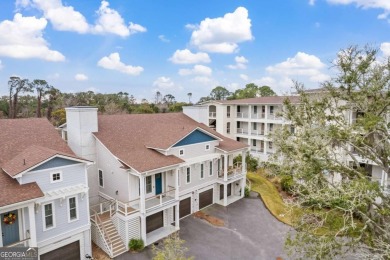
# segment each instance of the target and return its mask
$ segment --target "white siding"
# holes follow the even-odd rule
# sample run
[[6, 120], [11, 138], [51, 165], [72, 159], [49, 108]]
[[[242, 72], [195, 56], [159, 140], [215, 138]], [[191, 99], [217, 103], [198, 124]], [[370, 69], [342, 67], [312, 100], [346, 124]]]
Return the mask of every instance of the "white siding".
[[[195, 157], [202, 156], [209, 154], [215, 153], [215, 148], [219, 143], [219, 141], [215, 140], [217, 141], [212, 141], [182, 146], [174, 147], [168, 150], [167, 154], [170, 155], [174, 155], [182, 159], [187, 159]], [[184, 149], [184, 156], [180, 156], [178, 152], [182, 149]], [[210, 145], [210, 149], [207, 151], [205, 150], [206, 146], [206, 145]]]

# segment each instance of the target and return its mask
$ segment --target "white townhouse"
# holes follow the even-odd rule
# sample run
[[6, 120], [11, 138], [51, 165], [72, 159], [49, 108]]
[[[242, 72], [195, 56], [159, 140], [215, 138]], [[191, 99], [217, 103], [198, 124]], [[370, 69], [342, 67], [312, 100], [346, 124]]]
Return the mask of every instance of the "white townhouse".
[[[272, 140], [268, 135], [283, 125], [290, 124], [284, 118], [279, 115], [283, 108], [283, 103], [286, 98], [289, 98], [291, 102], [297, 102], [300, 98], [296, 96], [271, 96], [269, 97], [262, 97], [234, 100], [216, 100], [210, 101], [197, 105], [183, 107], [183, 113], [195, 120], [201, 123], [205, 124], [214, 129], [219, 133], [226, 136], [249, 145], [251, 154], [257, 157], [262, 161], [267, 161], [269, 155], [274, 153], [275, 149]], [[293, 125], [290, 130], [294, 131]]]
[[92, 240], [112, 258], [128, 250], [128, 241], [133, 238], [141, 238], [145, 245], [149, 245], [180, 229], [180, 219], [214, 203], [226, 206], [244, 197], [246, 179], [246, 163], [233, 165], [233, 159], [237, 154], [246, 155], [248, 145], [225, 137], [206, 126], [193, 120], [182, 113], [148, 114], [98, 115], [97, 108], [87, 107], [72, 107], [66, 109], [67, 125], [62, 127], [70, 147], [79, 156], [96, 162], [96, 164], [88, 169], [90, 193], [90, 210], [92, 226]]
[[93, 163], [76, 156], [47, 119], [0, 119], [0, 235], [0, 247], [37, 247], [40, 260], [57, 259], [85, 259], [86, 255], [91, 255], [91, 245], [87, 167]]

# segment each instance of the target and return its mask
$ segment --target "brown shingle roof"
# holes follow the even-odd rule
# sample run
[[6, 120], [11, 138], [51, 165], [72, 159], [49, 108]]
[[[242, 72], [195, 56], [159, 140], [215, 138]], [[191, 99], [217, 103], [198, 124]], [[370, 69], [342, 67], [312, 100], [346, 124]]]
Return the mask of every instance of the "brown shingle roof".
[[300, 102], [299, 101], [299, 96], [270, 96], [266, 97], [260, 97], [244, 99], [228, 100], [219, 100], [215, 101], [216, 103], [227, 104], [283, 104], [284, 100], [288, 98], [291, 102], [296, 103]]
[[61, 155], [72, 158], [77, 159], [82, 159], [75, 156], [71, 154], [60, 152], [47, 148], [35, 145], [32, 145], [27, 148], [10, 160], [4, 163], [2, 169], [8, 174], [13, 177], [14, 176], [33, 167], [42, 162], [56, 155]]
[[36, 162], [38, 158], [21, 158], [27, 155], [32, 156], [34, 152], [40, 151], [42, 152], [44, 148], [37, 149], [28, 147], [37, 146], [44, 147], [62, 153], [74, 156], [74, 154], [47, 119], [28, 118], [30, 119], [1, 119], [0, 122], [0, 206], [7, 205], [40, 197], [44, 195], [39, 187], [35, 182], [21, 185], [2, 170], [1, 168], [5, 167], [12, 172], [17, 172], [19, 169], [19, 162], [23, 162], [23, 159], [30, 163], [30, 160]]
[[200, 128], [224, 140], [219, 143], [229, 151], [229, 149], [234, 150], [247, 147], [243, 144], [222, 136], [208, 127], [193, 120], [182, 113], [168, 113], [164, 114], [135, 114], [113, 115], [102, 115], [98, 117], [99, 132], [94, 134], [115, 156], [126, 164], [138, 171], [143, 172], [176, 164], [184, 161], [174, 156], [166, 156], [150, 148], [154, 148], [166, 150], [180, 140], [196, 129]]

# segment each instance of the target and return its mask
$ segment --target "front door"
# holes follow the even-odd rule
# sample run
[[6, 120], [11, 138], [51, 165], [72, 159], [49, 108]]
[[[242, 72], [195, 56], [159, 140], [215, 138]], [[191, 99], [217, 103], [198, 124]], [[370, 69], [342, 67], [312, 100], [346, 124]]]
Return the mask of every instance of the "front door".
[[156, 195], [161, 194], [162, 192], [162, 175], [163, 174], [159, 173], [155, 175], [155, 187]]
[[[11, 211], [13, 212], [8, 212], [4, 214], [1, 214], [1, 228], [2, 234], [3, 246], [6, 246], [14, 243], [20, 241], [19, 236], [19, 223], [17, 211]], [[14, 221], [13, 216], [16, 216], [15, 220]]]

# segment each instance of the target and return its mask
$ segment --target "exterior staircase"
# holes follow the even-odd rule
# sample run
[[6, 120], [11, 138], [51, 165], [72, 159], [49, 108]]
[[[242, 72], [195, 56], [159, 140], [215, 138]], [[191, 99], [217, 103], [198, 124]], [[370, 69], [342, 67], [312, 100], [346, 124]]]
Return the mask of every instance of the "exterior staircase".
[[101, 221], [99, 225], [101, 231], [104, 238], [104, 239], [112, 250], [110, 250], [111, 252], [110, 257], [113, 258], [126, 252], [128, 252], [127, 251], [126, 247], [117, 231], [115, 226], [110, 218]]

